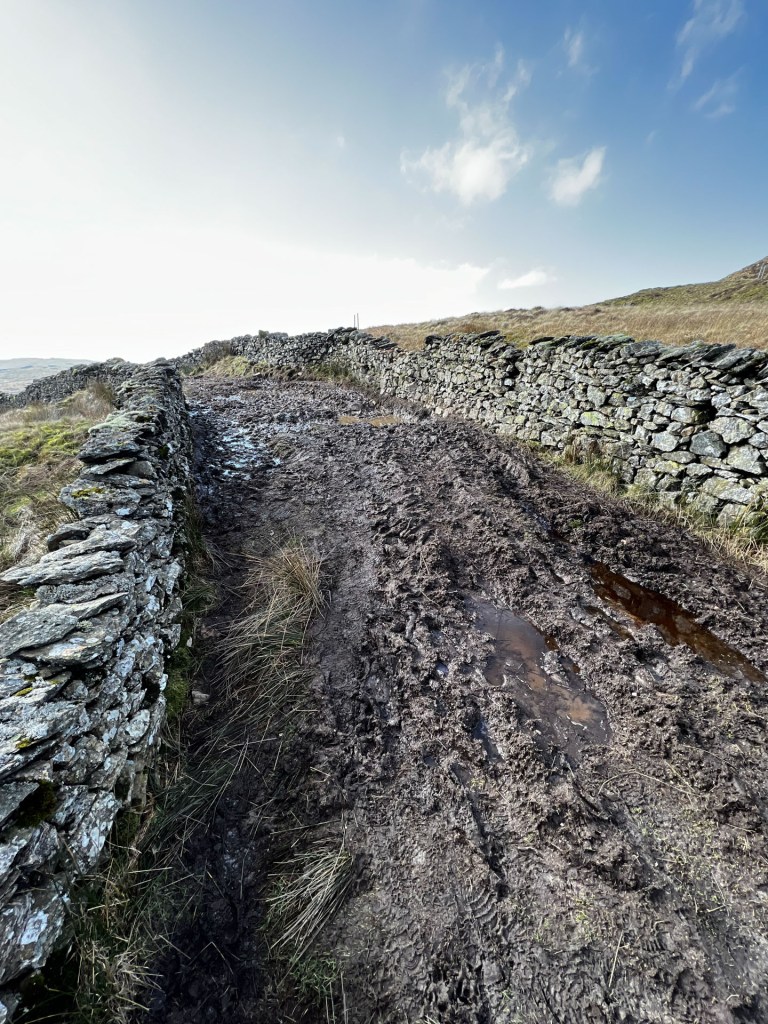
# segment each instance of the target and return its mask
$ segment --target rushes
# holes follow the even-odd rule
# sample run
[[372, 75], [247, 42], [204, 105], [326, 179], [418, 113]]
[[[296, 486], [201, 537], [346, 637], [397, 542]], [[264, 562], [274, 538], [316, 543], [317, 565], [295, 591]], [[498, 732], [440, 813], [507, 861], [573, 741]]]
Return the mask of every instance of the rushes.
[[286, 956], [292, 965], [305, 958], [313, 941], [325, 924], [329, 922], [341, 905], [350, 887], [352, 879], [352, 859], [343, 842], [330, 837], [317, 840], [299, 855], [281, 863], [274, 894], [268, 898], [270, 930], [273, 934], [272, 951]]
[[347, 847], [342, 823], [342, 836], [330, 834], [316, 840], [299, 853], [277, 864], [278, 870], [273, 876], [271, 894], [266, 897], [267, 913], [265, 929], [274, 976], [280, 991], [293, 993], [300, 1003], [323, 1009], [327, 1024], [340, 1024], [349, 1020], [342, 969], [338, 959], [317, 942], [322, 932], [340, 909], [352, 886], [354, 861]]
[[301, 541], [293, 540], [272, 556], [254, 559], [243, 586], [248, 594], [244, 615], [233, 623], [222, 645], [221, 653], [228, 689], [233, 693], [245, 685], [284, 679], [292, 674], [298, 662], [297, 655], [303, 647], [307, 627], [312, 617], [322, 608], [321, 574], [322, 560], [318, 554], [307, 549]]

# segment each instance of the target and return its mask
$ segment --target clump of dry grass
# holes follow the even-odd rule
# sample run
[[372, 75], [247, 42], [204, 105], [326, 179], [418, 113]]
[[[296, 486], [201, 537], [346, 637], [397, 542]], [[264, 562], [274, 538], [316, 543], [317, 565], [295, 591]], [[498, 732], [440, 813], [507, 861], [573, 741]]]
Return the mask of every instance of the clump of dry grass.
[[234, 623], [223, 643], [221, 653], [229, 688], [235, 688], [267, 678], [274, 680], [285, 678], [303, 645], [307, 626], [313, 615], [321, 608], [323, 601], [321, 586], [322, 559], [317, 553], [308, 549], [302, 542], [294, 540], [269, 556], [253, 559], [244, 583], [247, 596], [245, 615]]
[[344, 838], [329, 836], [317, 840], [300, 853], [278, 864], [280, 870], [273, 875], [273, 892], [267, 897], [268, 913], [268, 930], [272, 937], [271, 952], [287, 958], [290, 967], [307, 955], [316, 936], [338, 911], [352, 883], [352, 857], [345, 845]]
[[264, 370], [263, 365], [254, 363], [245, 357], [226, 353], [214, 361], [201, 367], [198, 373], [210, 376], [230, 378], [243, 378], [252, 376]]
[[575, 439], [570, 441], [557, 456], [544, 456], [567, 471], [570, 476], [610, 494], [617, 494], [621, 488], [621, 483], [613, 467], [611, 460], [606, 456], [598, 442], [593, 439]]

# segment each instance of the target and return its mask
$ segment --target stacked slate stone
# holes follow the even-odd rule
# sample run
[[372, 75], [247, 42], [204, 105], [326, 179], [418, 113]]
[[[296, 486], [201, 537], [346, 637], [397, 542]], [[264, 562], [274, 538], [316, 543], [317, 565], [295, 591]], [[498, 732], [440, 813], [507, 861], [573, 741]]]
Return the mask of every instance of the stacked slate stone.
[[34, 381], [16, 395], [0, 393], [0, 412], [23, 407], [33, 403], [59, 401], [78, 391], [82, 390], [97, 381], [107, 384], [116, 392], [123, 383], [130, 378], [137, 369], [136, 365], [117, 358], [102, 363], [84, 364], [71, 367], [56, 374]]
[[515, 412], [503, 423], [512, 435], [560, 450], [575, 440], [592, 441], [612, 460], [623, 480], [657, 492], [670, 504], [694, 502], [726, 524], [744, 515], [746, 509], [759, 507], [767, 490], [764, 454], [768, 448], [768, 354], [727, 346], [696, 344], [683, 348], [666, 347], [656, 342], [637, 343], [625, 337], [552, 339], [529, 347], [520, 363], [521, 372], [515, 388]]
[[3, 574], [4, 584], [36, 589], [34, 602], [0, 625], [0, 996], [0, 1023], [7, 1019], [14, 1006], [14, 983], [25, 973], [43, 964], [61, 933], [73, 880], [96, 865], [118, 810], [144, 801], [147, 769], [165, 717], [165, 658], [179, 642], [180, 589], [190, 448], [187, 416], [178, 376], [170, 364], [160, 361], [136, 370], [119, 392], [120, 411], [92, 430], [79, 456], [85, 465], [79, 479], [62, 490], [61, 499], [77, 516], [48, 538], [49, 552], [35, 564], [19, 566]]

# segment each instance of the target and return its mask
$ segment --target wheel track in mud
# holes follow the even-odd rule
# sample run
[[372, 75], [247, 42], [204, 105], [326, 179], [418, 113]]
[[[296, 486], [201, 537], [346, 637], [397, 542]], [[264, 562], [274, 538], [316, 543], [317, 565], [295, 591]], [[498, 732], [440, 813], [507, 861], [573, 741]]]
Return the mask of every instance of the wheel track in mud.
[[[273, 836], [290, 820], [311, 827], [344, 822], [344, 842], [355, 859], [355, 889], [316, 941], [341, 967], [350, 1024], [430, 1020], [468, 1024], [648, 1022], [758, 1022], [768, 1020], [768, 817], [766, 813], [765, 680], [727, 664], [712, 665], [684, 644], [675, 645], [596, 594], [592, 568], [598, 563], [676, 601], [761, 673], [766, 670], [767, 588], [665, 522], [637, 516], [537, 462], [531, 455], [466, 424], [434, 420], [400, 409], [400, 421], [375, 427], [364, 421], [381, 412], [361, 393], [324, 383], [202, 380], [187, 385], [198, 425], [200, 499], [208, 534], [236, 563], [249, 537], [297, 535], [324, 553], [332, 583], [330, 606], [311, 637], [311, 703], [265, 793], [259, 777], [239, 780], [209, 836], [201, 836], [192, 870], [210, 872], [212, 894], [232, 888], [237, 871], [251, 879], [226, 912], [206, 909], [194, 929], [176, 937], [180, 951], [151, 1020], [326, 1021], [323, 1010], [297, 998], [289, 1006], [263, 971], [263, 897], [270, 867], [283, 851]], [[494, 606], [510, 636], [493, 638], [479, 622], [478, 601]], [[270, 806], [256, 833], [242, 823], [256, 801]], [[212, 943], [230, 959], [224, 973], [204, 950]], [[604, 714], [603, 743], [593, 724]], [[539, 635], [541, 651], [526, 648]]]

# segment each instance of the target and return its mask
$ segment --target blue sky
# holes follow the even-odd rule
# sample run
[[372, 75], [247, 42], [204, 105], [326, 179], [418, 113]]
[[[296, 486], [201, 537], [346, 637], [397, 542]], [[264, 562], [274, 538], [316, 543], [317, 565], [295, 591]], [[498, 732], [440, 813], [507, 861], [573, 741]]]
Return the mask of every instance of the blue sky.
[[539, 0], [537, 4], [462, 0], [4, 0], [0, 4], [0, 351], [3, 356], [147, 357], [184, 351], [209, 339], [265, 329], [299, 331], [349, 324], [357, 313], [363, 325], [522, 306], [579, 304], [653, 285], [714, 279], [768, 254], [767, 0], [582, 0]]

